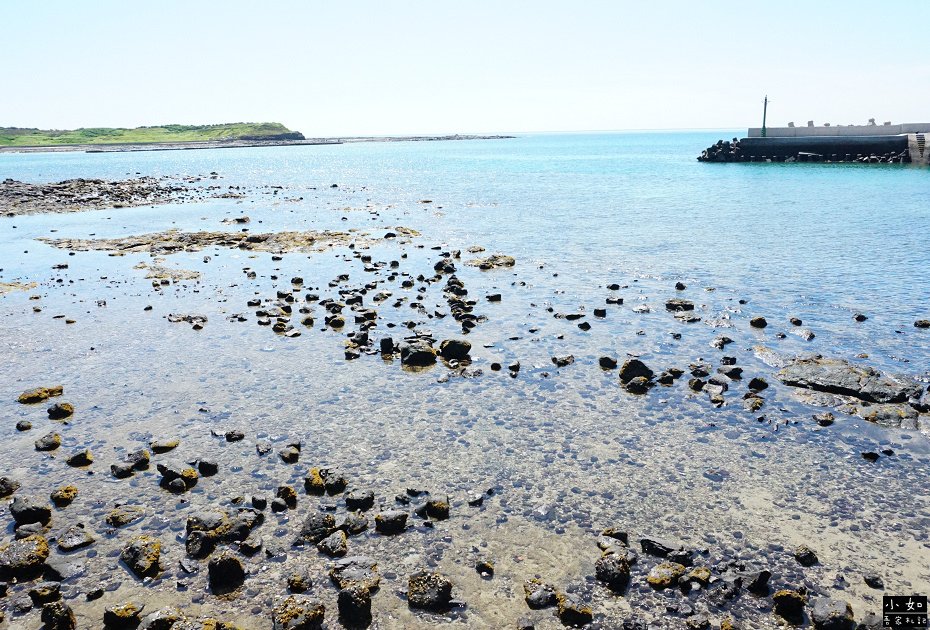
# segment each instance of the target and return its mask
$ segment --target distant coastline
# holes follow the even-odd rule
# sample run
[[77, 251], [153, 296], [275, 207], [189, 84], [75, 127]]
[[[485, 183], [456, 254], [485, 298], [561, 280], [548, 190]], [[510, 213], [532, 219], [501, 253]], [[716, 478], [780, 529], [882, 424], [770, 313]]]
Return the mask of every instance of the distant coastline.
[[0, 127], [0, 152], [32, 153], [37, 152], [119, 152], [276, 146], [339, 144], [355, 142], [382, 142], [498, 139], [514, 137], [499, 135], [468, 135], [388, 136], [384, 137], [370, 136], [307, 138], [300, 132], [291, 130], [280, 123], [223, 123], [210, 125], [168, 125], [127, 128], [84, 128], [73, 130], [45, 130], [34, 128]]
[[300, 140], [224, 140], [197, 142], [131, 143], [55, 145], [37, 146], [14, 146], [0, 147], [0, 153], [86, 152], [95, 153], [205, 149], [280, 146], [342, 144], [364, 142], [410, 142], [433, 141], [513, 139], [517, 136], [509, 135], [467, 135], [456, 134], [437, 136], [348, 137], [342, 138], [316, 138]]

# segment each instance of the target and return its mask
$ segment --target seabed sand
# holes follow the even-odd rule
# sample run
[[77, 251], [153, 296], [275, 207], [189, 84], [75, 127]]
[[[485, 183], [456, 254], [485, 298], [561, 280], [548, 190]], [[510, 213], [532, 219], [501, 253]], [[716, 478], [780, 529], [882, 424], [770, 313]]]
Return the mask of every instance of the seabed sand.
[[[307, 541], [295, 547], [308, 516], [327, 513], [344, 520], [347, 497], [374, 492], [366, 532], [348, 536], [348, 556], [368, 556], [378, 564], [380, 588], [372, 594], [371, 628], [563, 626], [554, 607], [532, 610], [524, 600], [524, 580], [536, 578], [590, 605], [594, 627], [617, 628], [632, 620], [667, 628], [716, 626], [729, 617], [742, 628], [781, 627], [771, 596], [777, 589], [805, 589], [809, 601], [826, 596], [849, 601], [857, 619], [881, 610], [881, 595], [929, 592], [926, 481], [929, 470], [922, 401], [891, 403], [901, 414], [897, 426], [887, 427], [863, 419], [876, 405], [860, 398], [800, 390], [780, 383], [778, 372], [800, 355], [832, 351], [790, 333], [789, 313], [766, 312], [767, 328], [750, 327], [752, 310], [726, 291], [693, 286], [676, 289], [676, 279], [638, 276], [571, 284], [552, 274], [570, 264], [559, 260], [506, 260], [505, 266], [469, 264], [478, 243], [439, 243], [431, 237], [430, 210], [352, 212], [338, 237], [299, 242], [255, 225], [274, 208], [250, 209], [250, 228], [268, 237], [251, 243], [238, 224], [224, 232], [159, 231], [123, 236], [88, 236], [93, 226], [29, 248], [49, 272], [4, 281], [38, 284], [0, 297], [5, 378], [1, 394], [3, 475], [22, 484], [12, 495], [46, 503], [53, 490], [72, 483], [79, 493], [68, 507], [51, 507], [50, 524], [39, 528], [52, 547], [44, 575], [56, 577], [80, 627], [101, 627], [105, 609], [131, 601], [146, 605], [142, 617], [171, 605], [192, 619], [211, 617], [245, 628], [271, 628], [274, 607], [289, 595], [288, 577], [303, 573], [313, 586], [295, 598], [323, 602], [327, 627], [340, 627], [336, 590], [328, 574], [335, 561]], [[248, 544], [262, 546], [250, 556], [239, 540], [218, 535], [209, 557], [189, 557], [188, 517], [219, 509], [232, 519], [256, 497], [270, 501], [296, 491], [296, 506], [264, 510]], [[643, 552], [642, 538], [672, 539], [691, 563], [711, 569], [709, 585], [697, 579], [659, 591], [645, 577], [665, 559]], [[453, 601], [441, 612], [414, 611], [405, 599], [409, 576], [422, 568], [450, 578]], [[596, 578], [595, 564], [603, 553], [627, 553], [619, 540], [599, 536], [606, 527], [625, 532], [638, 558], [630, 567], [629, 586], [619, 595]], [[11, 582], [0, 602], [8, 627], [39, 627], [40, 606], [24, 606], [37, 579]], [[138, 580], [119, 554], [140, 533], [160, 539], [162, 553], [154, 576]], [[246, 568], [244, 583], [224, 595], [211, 592], [208, 564], [226, 549]], [[431, 365], [403, 365], [406, 359], [449, 338], [471, 342], [467, 359], [437, 357]], [[617, 373], [635, 355], [654, 372], [641, 396], [625, 390]], [[348, 487], [319, 495], [305, 490], [312, 469], [337, 469]], [[375, 514], [394, 508], [408, 513], [407, 529], [396, 536], [375, 532]], [[87, 547], [64, 553], [56, 545], [63, 531], [79, 523], [96, 540]], [[165, 465], [196, 468], [215, 473], [170, 491]], [[149, 451], [151, 463], [117, 479], [110, 470], [140, 448]], [[16, 402], [25, 389], [62, 384], [63, 394], [32, 405]], [[143, 517], [119, 528], [106, 517], [121, 504], [142, 507]], [[238, 201], [192, 208], [218, 226]], [[746, 585], [760, 569], [771, 571], [769, 595], [751, 595]], [[52, 431], [62, 436], [57, 450], [37, 452], [34, 442]], [[815, 551], [819, 563], [805, 567], [794, 558], [801, 544]], [[65, 460], [84, 448], [94, 455], [90, 466], [71, 467]], [[46, 408], [68, 401], [74, 415], [52, 420]], [[447, 520], [426, 509], [429, 499], [450, 505]], [[177, 448], [155, 454], [152, 442], [178, 438]], [[692, 310], [666, 309], [673, 297], [690, 302]], [[883, 578], [884, 591], [864, 583], [871, 573]], [[481, 561], [493, 562], [493, 577], [478, 574]], [[8, 514], [4, 543], [13, 542], [13, 520]], [[834, 416], [827, 427], [813, 417], [828, 411]], [[747, 387], [755, 376], [768, 381], [765, 389]], [[604, 356], [617, 360], [617, 369], [601, 368]], [[400, 215], [417, 231], [398, 231]], [[845, 355], [852, 364], [867, 366], [869, 360]], [[925, 331], [914, 330], [915, 343], [926, 341]]]

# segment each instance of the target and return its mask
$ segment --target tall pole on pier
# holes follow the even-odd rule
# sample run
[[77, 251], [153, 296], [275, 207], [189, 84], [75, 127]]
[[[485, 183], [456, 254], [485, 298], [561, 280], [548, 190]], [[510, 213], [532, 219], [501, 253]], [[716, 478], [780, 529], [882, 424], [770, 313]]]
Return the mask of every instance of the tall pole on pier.
[[766, 127], [767, 105], [767, 96], [766, 94], [764, 101], [763, 119], [761, 133], [761, 137], [766, 137]]

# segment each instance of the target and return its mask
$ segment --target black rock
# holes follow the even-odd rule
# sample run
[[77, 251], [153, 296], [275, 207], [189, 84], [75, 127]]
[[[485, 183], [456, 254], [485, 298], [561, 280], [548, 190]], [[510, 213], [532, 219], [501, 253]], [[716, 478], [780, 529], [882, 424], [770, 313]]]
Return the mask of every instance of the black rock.
[[245, 571], [239, 559], [226, 550], [224, 552], [210, 560], [208, 566], [208, 572], [210, 589], [214, 593], [224, 593], [232, 591], [241, 586], [245, 578]]
[[353, 556], [337, 560], [331, 568], [329, 572], [330, 579], [337, 588], [344, 589], [357, 584], [362, 586], [369, 590], [377, 589], [380, 583], [380, 578], [377, 565], [371, 558], [364, 556]]
[[801, 545], [795, 550], [794, 557], [802, 566], [808, 567], [818, 563], [818, 556], [810, 548], [805, 545]]
[[401, 361], [403, 365], [415, 367], [425, 367], [435, 364], [436, 360], [436, 350], [424, 341], [417, 341], [412, 343], [404, 344], [401, 347]]
[[629, 392], [635, 394], [646, 394], [652, 385], [652, 384], [646, 377], [638, 376], [624, 383], [624, 388]]
[[666, 301], [666, 309], [671, 312], [680, 312], [691, 311], [695, 309], [693, 302], [678, 298], [674, 298]]
[[448, 339], [441, 342], [439, 352], [442, 357], [448, 360], [462, 360], [468, 357], [472, 346], [470, 342], [460, 339]]
[[300, 534], [300, 538], [306, 541], [314, 543], [318, 543], [333, 533], [336, 529], [334, 516], [332, 514], [320, 512], [313, 512], [308, 515], [303, 524]]
[[814, 599], [811, 607], [810, 616], [815, 630], [852, 630], [854, 626], [853, 612], [851, 607], [846, 601], [824, 597]]
[[352, 624], [365, 625], [371, 618], [371, 594], [369, 589], [362, 584], [354, 583], [340, 590], [337, 597], [337, 603], [340, 617]]
[[10, 511], [17, 525], [35, 523], [48, 524], [51, 519], [51, 508], [48, 504], [40, 502], [30, 497], [16, 496], [10, 504]]
[[528, 606], [533, 609], [538, 609], [553, 606], [556, 602], [556, 592], [554, 587], [544, 583], [537, 579], [524, 581], [524, 587], [525, 599]]
[[347, 551], [347, 544], [346, 533], [341, 530], [337, 530], [316, 544], [319, 551], [331, 557], [341, 557], [346, 555]]
[[647, 380], [651, 380], [655, 373], [641, 361], [637, 359], [628, 359], [622, 366], [619, 373], [619, 377], [622, 383], [627, 383], [638, 377], [642, 377]]
[[373, 491], [369, 491], [353, 490], [346, 495], [346, 506], [349, 510], [358, 511], [366, 511], [372, 508], [374, 504], [374, 495]]
[[75, 630], [77, 626], [76, 618], [70, 607], [62, 601], [57, 601], [44, 605], [41, 615], [41, 620], [44, 625], [44, 630]]
[[606, 369], [615, 369], [618, 364], [617, 360], [611, 357], [607, 356], [602, 356], [599, 360], [599, 364], [601, 368]]
[[595, 570], [597, 579], [605, 583], [613, 590], [617, 592], [623, 592], [627, 587], [630, 577], [630, 566], [628, 560], [624, 555], [611, 553], [603, 556], [596, 561], [595, 566]]
[[61, 437], [58, 433], [50, 432], [35, 441], [34, 446], [37, 451], [51, 451], [57, 449], [61, 443]]
[[870, 587], [876, 589], [884, 589], [884, 583], [882, 577], [876, 573], [865, 574], [864, 579], [865, 583]]
[[383, 534], [397, 534], [402, 533], [405, 529], [408, 516], [406, 512], [399, 510], [389, 510], [378, 513], [375, 518], [375, 523], [376, 531]]
[[198, 470], [201, 475], [206, 477], [216, 475], [218, 472], [219, 467], [218, 463], [212, 460], [205, 460], [201, 459], [198, 463]]
[[61, 599], [60, 587], [60, 583], [56, 582], [47, 581], [36, 584], [30, 589], [28, 593], [34, 604], [38, 606]]
[[50, 419], [55, 420], [62, 420], [71, 416], [74, 412], [73, 406], [69, 403], [56, 403], [48, 408], [47, 412]]
[[451, 601], [452, 582], [442, 574], [419, 571], [408, 578], [408, 602], [410, 607], [436, 611], [441, 611], [447, 609]]
[[767, 570], [761, 570], [747, 575], [746, 583], [746, 587], [749, 592], [759, 596], [767, 596], [770, 590], [768, 584], [772, 574]]
[[21, 484], [15, 480], [5, 476], [0, 478], [0, 498], [5, 498], [13, 494], [19, 489]]

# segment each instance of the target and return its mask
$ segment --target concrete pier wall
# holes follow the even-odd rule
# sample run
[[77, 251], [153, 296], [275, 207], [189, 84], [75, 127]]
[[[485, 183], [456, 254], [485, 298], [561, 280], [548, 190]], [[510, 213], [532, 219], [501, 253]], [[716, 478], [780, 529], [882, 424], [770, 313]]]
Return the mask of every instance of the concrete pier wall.
[[[841, 137], [891, 135], [925, 132], [930, 135], [930, 123], [908, 123], [893, 125], [871, 125], [815, 127], [800, 126], [796, 127], [766, 127], [766, 137], [770, 138], [783, 137], [808, 137], [812, 136], [821, 137], [837, 136]], [[761, 128], [748, 128], [748, 138], [761, 138]]]

